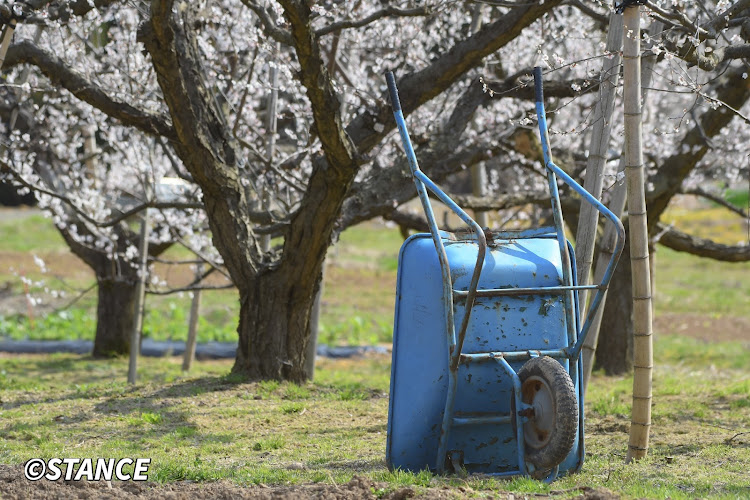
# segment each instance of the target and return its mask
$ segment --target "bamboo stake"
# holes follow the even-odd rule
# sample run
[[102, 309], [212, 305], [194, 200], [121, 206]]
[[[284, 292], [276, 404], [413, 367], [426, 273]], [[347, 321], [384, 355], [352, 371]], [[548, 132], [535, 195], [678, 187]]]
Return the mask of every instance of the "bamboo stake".
[[[619, 81], [619, 69], [621, 62], [620, 50], [622, 46], [623, 30], [622, 17], [613, 11], [610, 18], [606, 49], [612, 56], [603, 60], [600, 89], [600, 98], [595, 107], [593, 121], [594, 125], [589, 147], [584, 184], [584, 188], [596, 198], [601, 199], [603, 184], [603, 175], [606, 162], [606, 155], [610, 140], [616, 92]], [[588, 285], [597, 233], [599, 213], [593, 205], [582, 200], [576, 239], [577, 280], [579, 285]], [[585, 307], [587, 303], [587, 291], [579, 291], [580, 301]]]
[[624, 11], [623, 65], [624, 70], [625, 146], [626, 176], [628, 197], [631, 261], [633, 282], [634, 332], [634, 366], [633, 399], [629, 445], [626, 461], [630, 462], [645, 457], [647, 453], [651, 420], [652, 380], [652, 319], [647, 220], [642, 142], [640, 60], [640, 6], [629, 6]]
[[[589, 332], [584, 343], [582, 351], [583, 365], [583, 385], [585, 394], [591, 374], [594, 360], [594, 356], [597, 346], [602, 317], [607, 297], [605, 292], [601, 305], [593, 319]], [[596, 262], [593, 282], [599, 284], [602, 280], [608, 263], [614, 251], [616, 232], [614, 225], [607, 221], [599, 246], [599, 252]], [[616, 181], [611, 194], [610, 203], [608, 207], [617, 217], [621, 217], [625, 207], [627, 195], [627, 185], [623, 182]], [[652, 54], [642, 59], [641, 78], [642, 98], [645, 99], [653, 77], [653, 68], [657, 58]], [[649, 30], [652, 39], [663, 30], [663, 25], [659, 22], [652, 22]], [[625, 159], [621, 157], [617, 171], [624, 174], [625, 166]]]

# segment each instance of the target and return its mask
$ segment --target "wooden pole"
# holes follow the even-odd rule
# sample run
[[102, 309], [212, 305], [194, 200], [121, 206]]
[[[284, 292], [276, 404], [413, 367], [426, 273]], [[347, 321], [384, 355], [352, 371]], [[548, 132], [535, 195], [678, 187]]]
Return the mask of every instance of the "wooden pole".
[[321, 302], [324, 289], [325, 271], [325, 264], [324, 262], [319, 289], [316, 295], [310, 317], [310, 335], [305, 353], [305, 373], [308, 380], [312, 381], [314, 378], [315, 362], [317, 350], [317, 342], [319, 331], [320, 314]]
[[[271, 88], [268, 97], [266, 120], [266, 128], [268, 136], [267, 143], [267, 155], [269, 163], [272, 165], [274, 161], [276, 145], [278, 94], [279, 80], [278, 57], [280, 49], [280, 42], [275, 43], [275, 59], [270, 69], [270, 84]], [[270, 199], [271, 195], [269, 186], [264, 182], [261, 198], [263, 210], [270, 210]], [[271, 244], [271, 234], [266, 234], [260, 236], [260, 245], [263, 252], [270, 252]]]
[[[603, 176], [610, 139], [616, 92], [619, 81], [619, 70], [621, 62], [620, 50], [622, 46], [623, 28], [622, 16], [613, 11], [610, 18], [606, 50], [612, 56], [603, 60], [600, 89], [600, 98], [594, 110], [593, 129], [589, 147], [584, 184], [584, 188], [597, 199], [601, 198], [603, 187]], [[582, 200], [576, 237], [576, 246], [577, 280], [579, 285], [588, 285], [597, 234], [599, 212], [589, 203]], [[584, 311], [587, 303], [587, 294], [582, 290], [579, 294]]]
[[[191, 304], [190, 315], [188, 325], [188, 335], [183, 359], [182, 370], [186, 372], [190, 370], [195, 356], [198, 320], [200, 315], [201, 289], [193, 291]], [[199, 262], [196, 267], [195, 277], [197, 282], [202, 276], [202, 266]]]
[[[602, 303], [593, 320], [582, 350], [584, 385], [584, 394], [587, 389], [593, 366], [594, 356], [597, 346], [602, 317], [607, 297], [605, 293]], [[607, 221], [599, 246], [599, 253], [597, 257], [593, 282], [599, 284], [602, 280], [608, 263], [614, 251], [616, 236], [615, 226]], [[610, 203], [608, 207], [617, 217], [621, 217], [625, 207], [627, 195], [627, 185], [618, 178], [615, 183], [611, 193]], [[653, 67], [657, 59], [653, 54], [642, 59], [641, 74], [641, 80], [642, 96], [645, 98], [653, 76]], [[662, 31], [663, 25], [659, 22], [652, 22], [649, 31], [653, 39]], [[625, 167], [625, 158], [621, 157], [617, 172], [624, 175]]]
[[143, 312], [144, 312], [145, 284], [148, 269], [147, 265], [148, 261], [148, 237], [150, 221], [148, 209], [146, 209], [143, 215], [140, 232], [139, 254], [140, 258], [140, 271], [136, 293], [135, 315], [131, 337], [130, 354], [128, 373], [128, 383], [135, 384], [137, 377], [137, 359], [139, 354]]
[[627, 462], [643, 458], [647, 455], [651, 420], [652, 382], [653, 357], [652, 352], [652, 319], [647, 220], [645, 196], [645, 181], [642, 146], [641, 84], [640, 79], [640, 6], [625, 7], [624, 15], [623, 62], [624, 73], [625, 145], [626, 179], [628, 191], [628, 211], [633, 289], [634, 325], [634, 365], [633, 402]]

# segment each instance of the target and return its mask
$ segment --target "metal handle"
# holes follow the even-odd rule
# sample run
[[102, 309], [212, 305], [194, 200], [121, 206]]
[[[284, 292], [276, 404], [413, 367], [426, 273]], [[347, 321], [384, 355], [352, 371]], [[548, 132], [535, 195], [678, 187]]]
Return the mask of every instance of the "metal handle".
[[535, 85], [535, 102], [544, 102], [543, 91], [542, 75], [542, 71], [541, 67], [536, 66], [533, 70], [533, 74]]
[[[484, 262], [486, 251], [486, 238], [481, 227], [426, 175], [419, 168], [416, 156], [406, 126], [401, 108], [394, 76], [392, 72], [387, 72], [386, 76], [395, 118], [419, 197], [422, 203], [440, 262], [444, 285], [444, 297], [449, 331], [454, 331], [451, 335], [451, 366], [453, 370], [457, 368], [469, 321], [476, 296], [479, 278]], [[465, 307], [466, 311], [457, 336], [453, 326], [453, 291], [448, 260], [426, 190], [431, 192], [455, 213], [472, 229], [476, 236], [478, 245], [478, 252], [477, 259], [466, 299]]]
[[391, 104], [394, 112], [402, 110], [394, 75], [392, 71], [389, 71], [385, 74], [391, 101]]

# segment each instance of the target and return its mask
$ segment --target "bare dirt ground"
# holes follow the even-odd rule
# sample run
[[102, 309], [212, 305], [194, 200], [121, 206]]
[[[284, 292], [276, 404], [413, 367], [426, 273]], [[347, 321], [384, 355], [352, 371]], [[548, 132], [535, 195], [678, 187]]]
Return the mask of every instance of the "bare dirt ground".
[[654, 319], [654, 330], [657, 334], [663, 332], [677, 334], [694, 338], [708, 342], [737, 341], [750, 344], [750, 318], [734, 316], [725, 316], [714, 318], [706, 315], [696, 314], [657, 313]]
[[[159, 484], [124, 482], [81, 482], [49, 481], [30, 482], [24, 478], [21, 466], [0, 466], [0, 497], [10, 500], [33, 499], [129, 499], [133, 498], [174, 500], [191, 499], [243, 499], [266, 500], [307, 499], [354, 500], [383, 498], [389, 500], [398, 500], [412, 498], [439, 499], [470, 498], [474, 492], [469, 488], [456, 488], [448, 487], [419, 489], [401, 488], [384, 494], [385, 484], [379, 484], [365, 478], [356, 476], [347, 484], [320, 483], [291, 486], [268, 486], [262, 485], [240, 486], [227, 481], [200, 483], [188, 481]], [[553, 492], [548, 498], [559, 496], [572, 497], [581, 500], [609, 500], [621, 498], [608, 490], [583, 488], [575, 491]], [[491, 498], [508, 499], [524, 498], [523, 494], [502, 493]]]

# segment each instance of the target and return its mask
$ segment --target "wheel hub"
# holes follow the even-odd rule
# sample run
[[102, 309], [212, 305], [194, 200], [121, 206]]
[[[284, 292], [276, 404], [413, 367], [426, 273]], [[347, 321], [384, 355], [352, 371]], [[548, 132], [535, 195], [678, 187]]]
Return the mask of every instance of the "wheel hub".
[[536, 449], [541, 449], [549, 443], [554, 429], [556, 418], [556, 414], [553, 394], [551, 389], [547, 383], [541, 377], [533, 376], [523, 382], [522, 387], [522, 401], [527, 404], [533, 407], [533, 414], [524, 425], [524, 439], [527, 445]]

